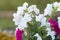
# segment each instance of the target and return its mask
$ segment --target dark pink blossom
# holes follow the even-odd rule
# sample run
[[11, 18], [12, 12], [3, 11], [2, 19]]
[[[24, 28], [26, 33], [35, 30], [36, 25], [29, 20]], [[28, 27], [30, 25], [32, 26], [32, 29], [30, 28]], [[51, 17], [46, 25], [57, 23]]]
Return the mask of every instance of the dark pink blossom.
[[52, 29], [53, 27], [54, 32], [55, 30], [56, 35], [60, 34], [60, 30], [58, 24], [58, 22], [51, 18], [51, 19], [48, 20], [49, 24], [50, 23]]
[[23, 35], [23, 31], [19, 29], [16, 31], [16, 40], [23, 40], [22, 35]]

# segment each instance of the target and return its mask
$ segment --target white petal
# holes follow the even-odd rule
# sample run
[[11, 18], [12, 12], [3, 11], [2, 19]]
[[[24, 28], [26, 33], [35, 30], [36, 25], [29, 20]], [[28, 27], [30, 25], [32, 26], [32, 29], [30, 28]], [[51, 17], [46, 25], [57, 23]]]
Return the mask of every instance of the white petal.
[[38, 14], [40, 13], [40, 10], [36, 7], [35, 6], [34, 11], [37, 15]]
[[45, 29], [47, 30], [47, 36], [49, 36], [50, 35], [52, 39], [53, 40], [55, 39], [55, 32], [50, 30], [52, 29], [50, 28]]
[[26, 1], [23, 5], [23, 9], [26, 10], [28, 6], [28, 3]]
[[34, 11], [34, 9], [36, 6], [37, 5], [33, 5], [29, 7], [28, 8], [29, 13], [30, 12]]
[[53, 5], [56, 9], [58, 6], [58, 2], [57, 1], [53, 3]]
[[60, 17], [56, 18], [58, 19], [58, 24], [60, 29]]
[[46, 26], [46, 22], [47, 24], [46, 19], [47, 21], [46, 17], [43, 17], [41, 21], [41, 26]]
[[39, 21], [39, 23], [44, 16], [43, 14], [38, 14], [40, 15], [36, 16], [36, 21]]
[[56, 9], [58, 10], [56, 11], [60, 11], [60, 7]]
[[15, 25], [19, 25], [20, 22], [22, 18], [23, 17], [15, 13], [13, 14], [14, 18], [13, 21], [15, 21]]
[[52, 4], [47, 4], [47, 6], [44, 11], [44, 15], [47, 16], [47, 15], [51, 16], [52, 12]]
[[41, 36], [37, 33], [33, 36], [37, 37], [37, 40], [42, 40]]
[[24, 18], [25, 21], [28, 22], [32, 20], [31, 16], [29, 14], [25, 13]]
[[18, 14], [23, 14], [24, 12], [24, 11], [23, 7], [18, 7], [17, 10], [18, 8], [17, 13]]

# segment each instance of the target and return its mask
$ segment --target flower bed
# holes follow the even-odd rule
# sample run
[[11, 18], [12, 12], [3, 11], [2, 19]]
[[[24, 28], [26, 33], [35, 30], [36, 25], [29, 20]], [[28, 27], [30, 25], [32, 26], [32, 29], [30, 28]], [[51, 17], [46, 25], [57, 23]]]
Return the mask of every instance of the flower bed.
[[15, 25], [19, 26], [17, 27], [15, 32], [16, 38], [16, 40], [58, 40], [59, 39], [58, 35], [60, 35], [60, 15], [55, 18], [55, 16], [57, 13], [56, 12], [60, 11], [60, 2], [55, 2], [51, 4], [47, 4], [46, 9], [45, 7], [44, 12], [45, 13], [41, 14], [39, 9], [38, 9], [36, 5], [34, 5], [28, 6], [28, 3], [26, 2], [22, 5], [24, 6], [20, 6], [16, 9], [18, 9], [17, 12], [13, 14], [14, 19], [13, 20], [15, 23]]

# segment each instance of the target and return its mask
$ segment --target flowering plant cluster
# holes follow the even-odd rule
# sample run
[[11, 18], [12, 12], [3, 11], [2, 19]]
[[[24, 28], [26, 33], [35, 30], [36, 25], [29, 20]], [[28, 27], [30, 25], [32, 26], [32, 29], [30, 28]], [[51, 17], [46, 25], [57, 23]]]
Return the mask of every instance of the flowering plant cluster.
[[[55, 40], [56, 39], [55, 35], [59, 35], [60, 33], [60, 16], [56, 17], [58, 18], [56, 19], [52, 17], [56, 14], [58, 14], [54, 12], [60, 11], [60, 2], [55, 2], [51, 4], [47, 4], [46, 9], [45, 7], [44, 12], [45, 13], [41, 14], [39, 9], [38, 9], [36, 5], [34, 5], [28, 6], [28, 3], [26, 2], [22, 5], [24, 6], [20, 6], [17, 8], [17, 12], [13, 14], [14, 19], [13, 20], [15, 23], [15, 25], [19, 26], [17, 27], [15, 32], [16, 38], [16, 40], [47, 40], [48, 37], [50, 40]], [[59, 21], [56, 21], [57, 20]]]

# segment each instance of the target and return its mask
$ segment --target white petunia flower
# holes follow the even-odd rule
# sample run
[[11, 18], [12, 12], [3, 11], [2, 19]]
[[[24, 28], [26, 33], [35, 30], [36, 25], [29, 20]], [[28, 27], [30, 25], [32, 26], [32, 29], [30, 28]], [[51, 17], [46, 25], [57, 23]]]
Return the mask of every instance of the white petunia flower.
[[33, 11], [37, 14], [39, 14], [40, 13], [38, 7], [37, 9], [36, 5], [33, 5], [29, 7], [28, 8], [29, 13]]
[[56, 8], [58, 7], [58, 2], [57, 1], [53, 3], [53, 7]]
[[42, 40], [41, 36], [37, 33], [33, 36], [37, 37], [37, 40]]
[[40, 12], [40, 10], [36, 7], [34, 7], [34, 12], [37, 14], [41, 13]]
[[37, 6], [35, 5], [33, 5], [29, 7], [28, 8], [29, 13], [33, 11], [35, 10], [33, 9]]
[[53, 5], [54, 8], [57, 8], [57, 11], [60, 11], [60, 2], [54, 2]]
[[25, 13], [24, 18], [25, 21], [28, 22], [32, 20], [31, 15], [27, 13]]
[[44, 15], [47, 16], [47, 15], [51, 16], [52, 12], [52, 8], [53, 8], [52, 4], [47, 4], [47, 6], [44, 11]]
[[23, 7], [18, 7], [17, 10], [18, 8], [17, 13], [17, 14], [21, 15], [24, 14], [24, 10]]
[[26, 23], [23, 19], [20, 23], [19, 27], [20, 27], [24, 28], [22, 29], [27, 28], [27, 21]]
[[55, 32], [50, 30], [52, 29], [50, 28], [45, 29], [47, 30], [47, 36], [49, 36], [50, 35], [52, 39], [53, 40], [55, 39]]
[[56, 18], [58, 19], [58, 24], [60, 29], [60, 17]]
[[13, 15], [14, 19], [13, 20], [15, 23], [15, 25], [19, 25], [20, 22], [22, 18], [23, 17], [15, 13]]
[[56, 11], [60, 11], [60, 7], [56, 9], [58, 10]]
[[27, 28], [27, 21], [26, 23], [23, 19], [18, 26], [17, 28], [21, 29], [19, 30], [25, 30], [23, 29]]
[[31, 12], [33, 11], [36, 6], [37, 5], [30, 5], [32, 6], [28, 7], [28, 11]]
[[39, 21], [39, 23], [44, 16], [43, 14], [38, 14], [40, 15], [36, 16], [36, 21]]
[[41, 20], [41, 27], [44, 26], [46, 26], [46, 22], [47, 24], [46, 19], [47, 21], [46, 17], [43, 17]]
[[18, 26], [19, 28], [23, 30], [25, 28], [27, 28], [27, 22], [31, 21], [32, 19], [30, 15], [26, 13], [25, 14], [23, 18], [22, 18]]
[[26, 10], [28, 6], [28, 3], [26, 1], [23, 5], [23, 9]]
[[36, 21], [41, 22], [41, 26], [46, 26], [46, 19], [47, 21], [46, 16], [45, 18], [43, 14], [39, 14], [39, 16], [36, 16]]

